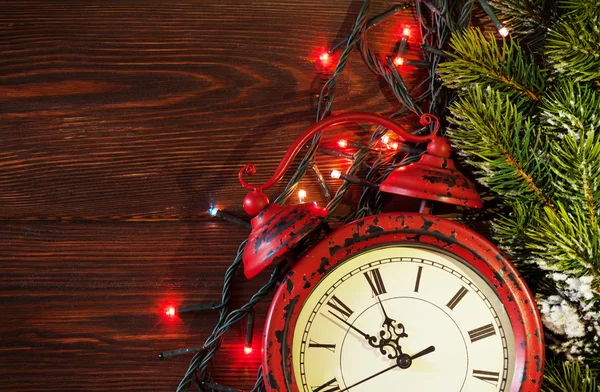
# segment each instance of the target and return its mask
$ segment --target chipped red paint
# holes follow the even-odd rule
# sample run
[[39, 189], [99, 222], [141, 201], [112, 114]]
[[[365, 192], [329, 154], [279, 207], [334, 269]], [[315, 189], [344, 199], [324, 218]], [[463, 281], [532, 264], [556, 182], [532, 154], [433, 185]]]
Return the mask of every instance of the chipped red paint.
[[506, 392], [539, 392], [543, 375], [544, 351], [542, 326], [534, 300], [528, 288], [512, 264], [489, 242], [473, 231], [454, 222], [438, 217], [413, 213], [399, 213], [372, 216], [346, 225], [338, 229], [316, 245], [301, 259], [285, 279], [276, 293], [269, 312], [265, 328], [263, 365], [266, 391], [298, 392], [292, 367], [291, 348], [293, 333], [298, 315], [310, 291], [328, 271], [339, 263], [365, 249], [391, 243], [419, 243], [443, 249], [457, 256], [479, 271], [495, 289], [503, 303], [512, 323], [516, 345], [515, 373], [510, 387]]
[[254, 277], [272, 263], [275, 259], [283, 257], [303, 238], [318, 227], [328, 214], [328, 210], [313, 203], [307, 203], [282, 207], [276, 204], [271, 204], [251, 220], [252, 230], [243, 253], [244, 273], [248, 279]]
[[431, 200], [473, 208], [482, 208], [482, 202], [472, 182], [465, 177], [461, 172], [457, 170], [452, 159], [450, 159], [451, 148], [447, 139], [436, 135], [428, 145], [427, 153], [422, 155], [419, 161], [396, 169], [380, 184], [379, 191], [417, 198]]

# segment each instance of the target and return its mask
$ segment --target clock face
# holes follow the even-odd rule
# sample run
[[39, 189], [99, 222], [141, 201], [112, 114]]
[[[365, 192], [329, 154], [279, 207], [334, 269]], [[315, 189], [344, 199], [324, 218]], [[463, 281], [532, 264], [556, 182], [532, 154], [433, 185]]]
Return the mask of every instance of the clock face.
[[365, 392], [369, 391], [486, 392], [539, 392], [543, 375], [544, 351], [542, 324], [532, 295], [514, 267], [493, 245], [476, 233], [457, 223], [437, 217], [410, 213], [396, 213], [371, 216], [342, 226], [307, 251], [284, 279], [273, 299], [265, 325], [263, 371], [266, 390], [270, 392]]
[[340, 263], [323, 277], [307, 297], [299, 313], [292, 339], [292, 366], [298, 389], [305, 392], [337, 392], [349, 390], [353, 392], [411, 390], [455, 392], [490, 392], [509, 391], [514, 371], [515, 341], [510, 320], [502, 302], [492, 287], [467, 263], [452, 255], [434, 248], [408, 244], [398, 244], [368, 249]]

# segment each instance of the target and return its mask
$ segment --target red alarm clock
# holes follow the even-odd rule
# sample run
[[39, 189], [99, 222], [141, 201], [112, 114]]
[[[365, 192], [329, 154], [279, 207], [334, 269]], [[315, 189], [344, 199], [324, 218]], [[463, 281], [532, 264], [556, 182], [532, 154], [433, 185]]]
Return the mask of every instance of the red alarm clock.
[[[264, 338], [263, 374], [267, 391], [312, 392], [422, 391], [431, 392], [534, 392], [540, 390], [544, 363], [543, 328], [532, 295], [513, 265], [485, 238], [458, 223], [423, 213], [387, 213], [367, 217], [338, 228], [305, 253], [294, 265], [275, 295], [268, 314]], [[254, 167], [248, 164], [239, 175], [243, 185], [253, 191], [244, 199], [248, 212], [259, 213], [252, 221], [253, 231], [245, 250], [244, 261], [246, 275], [251, 278], [273, 261], [284, 256], [306, 235], [315, 229], [327, 215], [327, 210], [312, 204], [281, 207], [268, 202], [262, 191], [278, 181], [301, 146], [314, 134], [331, 125], [353, 121], [377, 123], [395, 132], [407, 142], [428, 142], [428, 150], [418, 162], [399, 169], [380, 185], [381, 191], [475, 207], [482, 205], [471, 183], [453, 167], [448, 142], [434, 132], [427, 136], [413, 136], [388, 119], [372, 114], [352, 113], [331, 117], [314, 125], [296, 140], [270, 182], [261, 187], [251, 186], [242, 179], [243, 172], [253, 173]], [[425, 123], [437, 120], [432, 116], [424, 116]]]

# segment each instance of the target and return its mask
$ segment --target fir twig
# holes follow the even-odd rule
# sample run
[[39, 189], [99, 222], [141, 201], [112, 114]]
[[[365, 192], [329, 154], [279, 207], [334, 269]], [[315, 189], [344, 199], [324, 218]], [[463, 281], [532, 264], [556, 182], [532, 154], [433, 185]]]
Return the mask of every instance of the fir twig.
[[[561, 75], [570, 77], [577, 81], [589, 81], [600, 78], [600, 25], [598, 20], [589, 23], [583, 20], [574, 18], [567, 18], [569, 19], [555, 25], [548, 39], [545, 51], [550, 65]], [[593, 6], [599, 8], [598, 3]]]
[[507, 94], [513, 98], [524, 98], [530, 101], [539, 101], [540, 95], [545, 88], [545, 74], [535, 63], [532, 57], [526, 54], [520, 46], [510, 37], [504, 41], [501, 48], [491, 32], [486, 37], [479, 29], [471, 28], [459, 34], [455, 34], [450, 41], [451, 48], [457, 53], [453, 55], [455, 61], [439, 64], [438, 71], [444, 81], [445, 85], [451, 88], [462, 89], [477, 86], [485, 87], [490, 86], [497, 90]]
[[479, 181], [495, 192], [499, 193], [512, 200], [529, 201], [533, 198], [546, 205], [552, 206], [551, 195], [546, 191], [550, 188], [551, 176], [544, 160], [548, 150], [548, 146], [532, 123], [523, 117], [521, 113], [508, 97], [504, 97], [498, 92], [491, 89], [484, 91], [478, 86], [465, 92], [461, 98], [451, 108], [454, 116], [451, 120], [457, 127], [448, 131], [453, 141], [463, 153], [471, 157], [468, 161], [479, 169]]
[[569, 362], [559, 363], [548, 362], [546, 366], [544, 382], [542, 386], [542, 392], [600, 392], [600, 386], [598, 385], [596, 376], [589, 366], [578, 363]]

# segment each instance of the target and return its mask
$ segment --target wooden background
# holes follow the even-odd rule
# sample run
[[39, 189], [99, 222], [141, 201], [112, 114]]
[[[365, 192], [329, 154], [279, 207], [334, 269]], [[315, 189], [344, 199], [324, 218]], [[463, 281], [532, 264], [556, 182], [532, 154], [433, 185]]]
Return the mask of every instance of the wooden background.
[[[248, 231], [207, 216], [206, 209], [214, 204], [244, 218], [241, 202], [245, 192], [235, 178], [241, 165], [251, 160], [259, 169], [255, 182], [268, 179], [290, 142], [315, 118], [315, 95], [325, 79], [315, 61], [319, 51], [346, 35], [362, 2], [351, 0], [262, 0], [124, 1], [0, 1], [0, 305], [0, 391], [173, 391], [187, 368], [188, 357], [159, 362], [158, 352], [202, 344], [216, 318], [211, 312], [169, 321], [163, 314], [164, 306], [219, 300], [223, 273]], [[387, 113], [397, 106], [355, 53], [339, 86], [334, 111], [360, 110]], [[213, 369], [217, 382], [246, 389], [253, 384], [259, 361], [259, 349], [247, 357], [242, 354], [243, 332], [241, 327], [229, 333]], [[405, 23], [414, 23], [410, 11], [375, 28], [370, 35], [375, 49], [386, 55], [398, 39], [398, 31]], [[269, 275], [264, 273], [251, 282], [238, 275], [233, 303], [240, 306]], [[312, 200], [322, 201], [313, 178], [308, 175], [303, 184]], [[318, 158], [324, 172], [349, 164], [326, 157]], [[259, 306], [255, 346], [259, 345], [267, 303]], [[373, 5], [372, 15], [386, 10], [396, 3], [380, 0]], [[409, 69], [405, 75], [410, 84], [416, 76]], [[335, 138], [331, 135], [323, 143], [333, 145]], [[270, 193], [274, 198], [282, 186]]]

